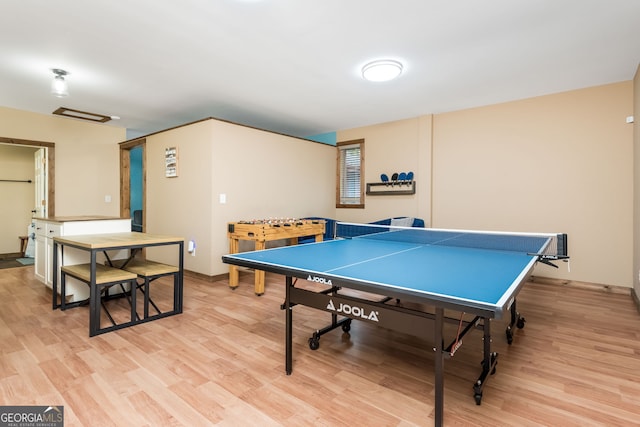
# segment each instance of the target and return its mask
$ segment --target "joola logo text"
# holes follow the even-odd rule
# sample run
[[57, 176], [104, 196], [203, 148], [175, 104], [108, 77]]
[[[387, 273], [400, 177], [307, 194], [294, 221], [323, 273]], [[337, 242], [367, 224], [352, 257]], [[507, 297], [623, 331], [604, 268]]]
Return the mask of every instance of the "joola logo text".
[[329, 310], [346, 315], [350, 315], [355, 317], [372, 321], [378, 322], [378, 312], [374, 311], [367, 313], [364, 308], [356, 306], [352, 306], [347, 304], [340, 303], [337, 309], [332, 300], [330, 300], [326, 308]]
[[321, 278], [323, 277], [313, 276], [309, 275], [307, 279], [307, 281], [309, 281], [333, 286], [332, 285], [332, 281], [329, 279]]

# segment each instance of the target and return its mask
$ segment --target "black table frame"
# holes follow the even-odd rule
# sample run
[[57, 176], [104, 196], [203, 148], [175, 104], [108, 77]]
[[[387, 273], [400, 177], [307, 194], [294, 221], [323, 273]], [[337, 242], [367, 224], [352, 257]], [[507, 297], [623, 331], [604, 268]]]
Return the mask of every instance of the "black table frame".
[[[77, 244], [69, 242], [59, 242], [54, 239], [53, 248], [52, 310], [62, 307], [58, 300], [58, 287], [57, 282], [59, 269], [62, 264], [58, 259], [58, 247], [60, 247], [60, 258], [64, 261], [64, 247], [70, 247], [89, 252], [90, 258], [91, 279], [89, 285], [90, 290], [89, 303], [89, 337], [94, 336], [98, 334], [139, 324], [182, 313], [183, 307], [184, 240], [166, 241], [150, 243], [130, 243], [103, 247], [89, 248], [82, 244]], [[133, 257], [137, 251], [145, 248], [159, 246], [167, 246], [169, 245], [178, 245], [179, 270], [177, 279], [174, 285], [174, 293], [173, 310], [160, 313], [152, 316], [139, 318], [134, 317], [131, 321], [120, 323], [109, 328], [100, 328], [100, 299], [99, 286], [95, 282], [97, 253], [103, 252], [109, 264], [111, 264], [108, 254], [109, 251], [130, 250], [129, 260]], [[68, 307], [73, 307], [85, 304], [87, 300], [64, 304]], [[74, 236], [64, 237], [72, 241]], [[60, 295], [60, 298], [65, 298], [65, 295]], [[148, 302], [145, 297], [145, 304]]]
[[[494, 312], [486, 311], [475, 315], [472, 320], [463, 320], [446, 317], [444, 306], [435, 305], [429, 300], [422, 300], [417, 302], [432, 306], [434, 313], [412, 308], [403, 307], [397, 298], [385, 297], [377, 300], [340, 294], [341, 286], [333, 286], [317, 291], [296, 287], [297, 279], [287, 274], [285, 302], [280, 307], [286, 311], [285, 332], [285, 370], [287, 375], [292, 374], [293, 360], [292, 340], [293, 330], [293, 306], [301, 305], [331, 313], [331, 324], [314, 332], [308, 343], [312, 350], [318, 349], [320, 336], [339, 327], [345, 332], [349, 332], [351, 320], [359, 320], [389, 329], [432, 340], [435, 356], [435, 425], [439, 426], [443, 425], [444, 405], [444, 359], [453, 357], [462, 344], [463, 337], [473, 330], [478, 329], [483, 332], [483, 359], [481, 363], [481, 373], [473, 385], [475, 402], [480, 405], [486, 380], [496, 371], [498, 353], [491, 351], [491, 320], [497, 316]], [[512, 344], [514, 325], [521, 329], [524, 325], [524, 319], [516, 310], [515, 294], [509, 307], [511, 321], [506, 330], [508, 344]], [[464, 326], [445, 347], [444, 331], [444, 322], [462, 323]], [[338, 320], [337, 307], [344, 308], [349, 312], [341, 312], [342, 319]], [[464, 312], [468, 308], [457, 307], [457, 311]], [[431, 336], [424, 331], [434, 331]], [[388, 303], [396, 301], [395, 306]]]

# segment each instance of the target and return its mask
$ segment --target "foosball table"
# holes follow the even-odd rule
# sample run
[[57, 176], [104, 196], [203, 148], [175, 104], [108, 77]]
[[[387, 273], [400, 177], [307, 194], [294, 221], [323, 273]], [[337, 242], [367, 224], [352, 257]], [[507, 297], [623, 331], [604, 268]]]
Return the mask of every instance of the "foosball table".
[[[261, 250], [266, 248], [266, 242], [278, 240], [288, 239], [290, 244], [298, 244], [298, 237], [315, 236], [315, 242], [322, 242], [325, 229], [325, 221], [321, 220], [299, 219], [267, 219], [261, 220], [240, 221], [228, 223], [229, 250], [231, 254], [239, 253], [239, 244], [240, 240], [253, 241], [255, 245], [255, 250]], [[255, 294], [259, 296], [263, 294], [265, 289], [265, 271], [255, 270]], [[237, 288], [239, 281], [239, 274], [237, 266], [229, 265], [229, 286], [233, 289]]]

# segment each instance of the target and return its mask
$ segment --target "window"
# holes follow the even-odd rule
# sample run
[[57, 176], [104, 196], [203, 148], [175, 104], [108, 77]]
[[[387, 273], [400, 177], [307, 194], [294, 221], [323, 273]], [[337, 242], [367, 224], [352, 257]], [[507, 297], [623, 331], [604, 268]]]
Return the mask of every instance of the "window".
[[341, 208], [364, 208], [364, 139], [337, 143], [337, 178], [336, 201], [336, 207]]

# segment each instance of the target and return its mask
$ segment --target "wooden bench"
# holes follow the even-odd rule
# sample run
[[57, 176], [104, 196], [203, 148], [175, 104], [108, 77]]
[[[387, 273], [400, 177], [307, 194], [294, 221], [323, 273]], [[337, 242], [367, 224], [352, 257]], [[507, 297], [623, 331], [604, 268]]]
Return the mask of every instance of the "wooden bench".
[[144, 319], [149, 318], [149, 305], [151, 304], [159, 315], [163, 314], [151, 298], [150, 293], [150, 283], [155, 280], [161, 277], [170, 275], [174, 275], [174, 308], [172, 312], [167, 314], [175, 314], [182, 311], [177, 309], [183, 305], [180, 303], [179, 282], [179, 268], [175, 266], [148, 260], [133, 259], [121, 266], [122, 270], [135, 274], [145, 282], [137, 284], [137, 288], [142, 290], [144, 294]]
[[[91, 283], [91, 264], [79, 264], [77, 265], [66, 265], [61, 267], [61, 310], [65, 310], [69, 306], [77, 307], [80, 303], [67, 304], [65, 301], [66, 289], [66, 276], [72, 277], [88, 285], [91, 289], [89, 298], [90, 312], [90, 336], [127, 326], [137, 323], [136, 305], [135, 296], [136, 292], [127, 292], [124, 288], [124, 284], [128, 284], [131, 290], [135, 290], [137, 275], [133, 273], [120, 269], [108, 266], [96, 264], [95, 285]], [[114, 320], [104, 304], [103, 297], [103, 293], [115, 285], [121, 285], [123, 295], [130, 294], [131, 314], [131, 321], [117, 324]], [[100, 323], [100, 307], [103, 307], [112, 324], [112, 327], [101, 328]]]

